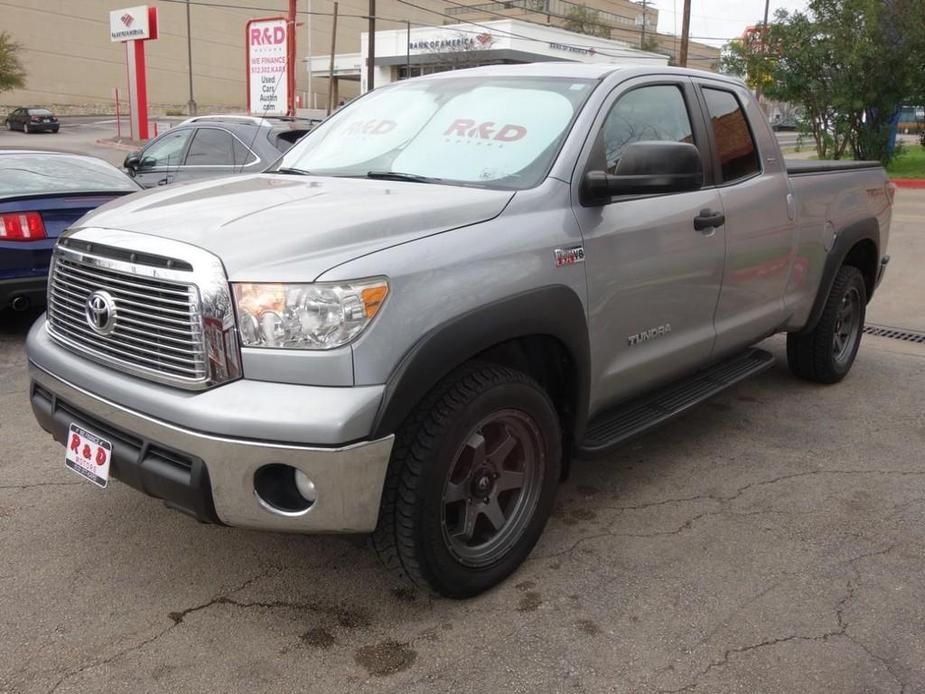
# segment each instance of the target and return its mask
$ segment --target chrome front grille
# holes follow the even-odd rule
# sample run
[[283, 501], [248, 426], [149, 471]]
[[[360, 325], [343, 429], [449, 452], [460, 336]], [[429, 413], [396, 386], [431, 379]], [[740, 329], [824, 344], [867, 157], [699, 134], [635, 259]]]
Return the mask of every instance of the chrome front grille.
[[[158, 240], [157, 250], [181, 251], [199, 260], [199, 269], [187, 260], [151, 253], [152, 239], [108, 230], [83, 230], [63, 236], [55, 250], [49, 278], [47, 320], [48, 333], [64, 346], [100, 363], [144, 378], [191, 389], [205, 388], [240, 376], [238, 348], [228, 285], [218, 260], [205, 252], [175, 241]], [[137, 251], [122, 244], [140, 246]]]
[[[100, 355], [178, 378], [199, 381], [207, 377], [207, 363], [199, 326], [195, 325], [198, 296], [194, 286], [162, 281], [99, 268], [59, 256], [50, 279], [49, 321], [56, 334]], [[88, 321], [86, 307], [91, 293], [101, 290], [110, 293], [115, 309], [114, 328], [108, 336], [97, 333]]]

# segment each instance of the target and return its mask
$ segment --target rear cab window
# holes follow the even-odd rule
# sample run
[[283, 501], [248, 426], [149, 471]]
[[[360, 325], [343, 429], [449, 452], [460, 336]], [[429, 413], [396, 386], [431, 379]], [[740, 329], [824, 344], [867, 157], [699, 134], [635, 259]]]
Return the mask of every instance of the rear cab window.
[[703, 87], [702, 91], [707, 107], [708, 115], [713, 132], [720, 164], [722, 183], [728, 183], [751, 177], [761, 171], [757, 148], [747, 119], [737, 98], [732, 92], [715, 88]]

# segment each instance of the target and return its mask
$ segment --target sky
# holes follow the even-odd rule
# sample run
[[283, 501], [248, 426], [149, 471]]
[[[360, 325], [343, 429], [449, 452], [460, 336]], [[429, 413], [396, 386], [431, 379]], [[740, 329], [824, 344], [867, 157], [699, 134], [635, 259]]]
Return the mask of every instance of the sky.
[[[746, 27], [760, 22], [763, 18], [765, 0], [691, 0], [690, 34], [692, 39], [713, 45], [720, 46], [730, 38], [740, 36]], [[679, 35], [681, 33], [683, 0], [653, 0], [652, 4], [659, 10], [659, 32]], [[772, 18], [776, 9], [806, 9], [807, 0], [771, 0], [769, 14]], [[719, 40], [703, 40], [708, 37], [714, 37]]]

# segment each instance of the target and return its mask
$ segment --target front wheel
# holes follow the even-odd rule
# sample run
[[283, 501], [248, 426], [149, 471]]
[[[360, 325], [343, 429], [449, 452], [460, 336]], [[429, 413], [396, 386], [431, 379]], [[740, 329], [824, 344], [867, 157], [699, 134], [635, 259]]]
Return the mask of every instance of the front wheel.
[[860, 271], [852, 266], [844, 266], [839, 269], [821, 316], [815, 328], [806, 334], [790, 333], [787, 337], [787, 354], [789, 367], [795, 375], [806, 380], [829, 384], [841, 381], [851, 369], [860, 345], [866, 315], [867, 293], [865, 281]]
[[418, 407], [398, 433], [386, 481], [378, 525], [371, 542], [385, 565], [406, 575], [414, 582], [447, 597], [462, 598], [477, 595], [502, 581], [525, 560], [541, 534], [550, 513], [561, 470], [561, 432], [558, 417], [546, 391], [522, 372], [491, 364], [475, 363], [462, 367], [442, 381]]

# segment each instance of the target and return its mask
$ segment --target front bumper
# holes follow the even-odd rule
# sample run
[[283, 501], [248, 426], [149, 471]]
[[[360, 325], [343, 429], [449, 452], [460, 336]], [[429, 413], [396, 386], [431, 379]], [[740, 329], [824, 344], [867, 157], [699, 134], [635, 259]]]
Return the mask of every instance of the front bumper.
[[[71, 422], [112, 440], [113, 446], [111, 469], [112, 476], [203, 521], [216, 521], [233, 526], [291, 532], [371, 532], [376, 526], [382, 489], [394, 437], [337, 447], [319, 447], [230, 437], [192, 430], [130, 409], [92, 393], [49, 372], [30, 361], [32, 409], [40, 425], [63, 445]], [[273, 464], [288, 465], [302, 471], [314, 483], [318, 498], [307, 510], [297, 513], [275, 511], [263, 504], [255, 493], [254, 478], [258, 468]]]

